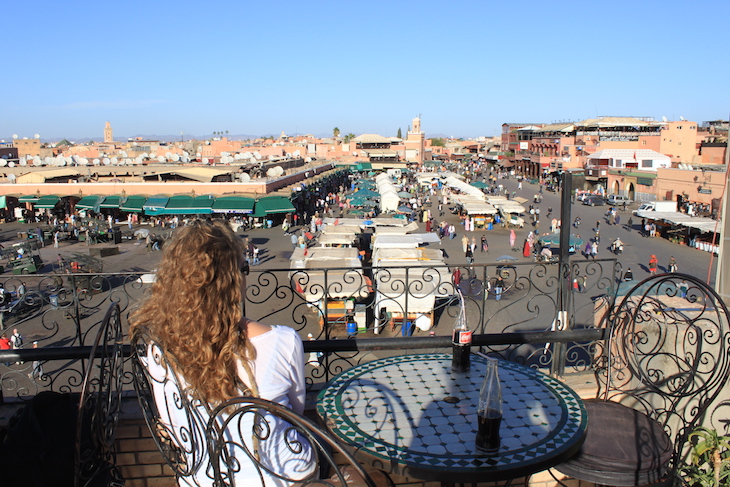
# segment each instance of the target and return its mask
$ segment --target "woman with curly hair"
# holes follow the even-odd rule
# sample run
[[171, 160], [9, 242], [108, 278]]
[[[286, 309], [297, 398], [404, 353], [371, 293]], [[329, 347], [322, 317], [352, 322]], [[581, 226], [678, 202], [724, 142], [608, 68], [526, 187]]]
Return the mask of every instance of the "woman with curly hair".
[[[241, 396], [255, 396], [284, 405], [301, 414], [304, 408], [305, 390], [303, 344], [297, 333], [291, 327], [267, 325], [250, 320], [243, 316], [241, 305], [245, 294], [244, 247], [226, 223], [201, 221], [178, 230], [174, 238], [165, 245], [162, 260], [149, 296], [131, 318], [130, 334], [132, 341], [146, 333], [156, 341], [157, 352], [173, 358], [169, 362], [177, 376], [182, 378], [182, 387], [205, 422], [212, 409], [229, 399]], [[179, 392], [168, 387], [171, 374], [156, 357], [151, 343], [147, 352], [146, 366], [151, 377], [162, 376], [164, 380], [152, 384], [155, 402], [163, 424], [173, 432], [189, 428], [189, 419], [177, 404], [174, 396]], [[307, 448], [297, 455], [267, 440], [266, 448], [274, 448], [269, 454], [276, 462], [275, 473], [295, 479], [315, 470], [314, 454]], [[212, 485], [206, 457], [189, 479], [179, 478], [181, 485]], [[246, 472], [246, 459], [239, 458], [241, 470], [236, 476], [236, 485], [261, 485], [253, 462]], [[188, 450], [178, 445], [186, 453], [197, 458], [205, 452]], [[287, 423], [274, 423], [282, 435], [286, 434]], [[268, 453], [261, 444], [253, 446], [262, 457]], [[276, 479], [268, 478], [265, 485], [282, 485]], [[194, 448], [205, 450], [205, 439]], [[252, 441], [246, 433], [241, 441]], [[180, 437], [187, 437], [183, 431]]]

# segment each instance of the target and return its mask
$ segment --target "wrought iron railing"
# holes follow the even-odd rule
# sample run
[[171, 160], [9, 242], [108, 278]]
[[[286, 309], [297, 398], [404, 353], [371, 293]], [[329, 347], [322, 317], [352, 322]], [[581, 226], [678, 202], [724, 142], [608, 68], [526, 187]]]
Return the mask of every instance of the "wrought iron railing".
[[[269, 324], [289, 325], [304, 336], [311, 332], [312, 340], [305, 340], [308, 380], [311, 387], [358, 363], [379, 356], [418, 350], [443, 351], [450, 347], [450, 335], [458, 310], [457, 287], [465, 297], [468, 323], [475, 333], [475, 345], [509, 360], [524, 363], [559, 375], [587, 371], [592, 367], [595, 341], [603, 338], [599, 317], [613, 304], [620, 267], [614, 259], [587, 260], [574, 256], [561, 274], [557, 263], [507, 262], [466, 266], [415, 266], [353, 269], [253, 269], [248, 277], [245, 307], [247, 317]], [[67, 391], [79, 388], [91, 342], [110, 303], [119, 302], [126, 331], [129, 316], [144, 296], [154, 275], [143, 272], [121, 273], [28, 275], [6, 277], [1, 281], [9, 299], [0, 309], [2, 332], [10, 337], [16, 329], [24, 340], [19, 350], [0, 350], [0, 390], [6, 400], [32, 396], [43, 390]], [[497, 291], [498, 276], [504, 284], [501, 293]], [[131, 375], [126, 383], [131, 391]], [[560, 297], [568, 291], [570, 299]]]

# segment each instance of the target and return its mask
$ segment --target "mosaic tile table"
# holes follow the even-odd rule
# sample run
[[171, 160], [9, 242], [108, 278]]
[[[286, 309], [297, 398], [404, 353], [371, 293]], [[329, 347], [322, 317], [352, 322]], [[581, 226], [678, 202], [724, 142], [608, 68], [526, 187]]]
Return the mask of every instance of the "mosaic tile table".
[[481, 482], [522, 477], [551, 467], [571, 457], [580, 447], [584, 439], [587, 417], [583, 403], [577, 394], [561, 382], [531, 368], [499, 360], [499, 373], [503, 391], [503, 418], [500, 431], [501, 446], [497, 454], [488, 455], [477, 450], [474, 443], [477, 425], [476, 411], [478, 395], [486, 368], [486, 359], [473, 354], [471, 369], [468, 373], [451, 372], [451, 356], [446, 354], [415, 354], [380, 359], [351, 368], [333, 379], [318, 395], [317, 412], [334, 435], [354, 448], [361, 459], [385, 470], [418, 479], [448, 482]]

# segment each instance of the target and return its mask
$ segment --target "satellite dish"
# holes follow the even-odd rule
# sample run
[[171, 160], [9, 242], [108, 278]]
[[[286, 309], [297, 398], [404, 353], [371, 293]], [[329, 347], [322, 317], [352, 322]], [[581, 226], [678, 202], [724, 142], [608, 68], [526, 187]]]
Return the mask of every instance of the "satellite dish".
[[307, 157], [306, 159], [305, 157], [305, 162], [308, 163], [312, 162], [312, 161], [311, 157]]
[[277, 177], [278, 176], [280, 176], [284, 174], [284, 170], [281, 166], [277, 166], [274, 168], [276, 172]]
[[667, 122], [668, 121], [666, 117], [667, 116], [662, 116], [662, 118], [663, 122]]
[[33, 156], [33, 164], [37, 166], [40, 166], [41, 164], [41, 160], [39, 156], [35, 156], [34, 158]]
[[186, 163], [190, 162], [190, 159], [187, 157], [183, 157], [181, 162]]
[[162, 163], [162, 162], [166, 162], [166, 158], [163, 156], [161, 155], [157, 157], [157, 160]]
[[96, 159], [93, 159], [93, 164], [97, 166], [100, 165], [100, 160], [98, 158], [94, 158]]
[[254, 155], [254, 156], [257, 160], [261, 160], [262, 158], [261, 154], [257, 151], [255, 151], [253, 155]]
[[299, 150], [297, 150], [293, 152], [293, 156], [297, 158], [301, 156], [301, 151]]
[[165, 158], [170, 159], [171, 159], [172, 155], [172, 153], [168, 151], [165, 154]]
[[16, 175], [12, 173], [10, 174], [9, 174], [7, 178], [11, 183], [15, 183], [16, 179]]
[[12, 137], [12, 139], [18, 139], [18, 135], [17, 134], [13, 134]]
[[[27, 164], [27, 162], [24, 158], [23, 160], [19, 160], [19, 165], [22, 166], [26, 166]], [[38, 165], [40, 164], [36, 164], [35, 158], [33, 161], [34, 165]]]
[[105, 157], [102, 159], [102, 163], [105, 165], [110, 165], [111, 163], [110, 159], [107, 157]]
[[174, 154], [171, 156], [171, 160], [175, 162], [179, 162], [180, 160], [180, 156], [178, 154]]
[[117, 165], [118, 163], [119, 162], [117, 157], [112, 157], [110, 160], [111, 164], [113, 165]]
[[244, 182], [249, 182], [251, 179], [250, 175], [247, 173], [242, 173], [239, 177], [240, 181], [246, 183]]
[[276, 172], [275, 168], [272, 167], [267, 170], [267, 177], [276, 177]]
[[[66, 158], [62, 158], [61, 160], [60, 158], [58, 165], [61, 166], [66, 166], [67, 164], [68, 163]], [[88, 164], [88, 161], [87, 162]]]
[[51, 165], [53, 162], [53, 158], [52, 158], [48, 156], [44, 158], [44, 163], [47, 165]]
[[[8, 165], [8, 161], [5, 159], [0, 159], [0, 167], [4, 167]], [[15, 174], [10, 174], [8, 177], [11, 175], [15, 176], [13, 175]]]
[[40, 139], [40, 135], [39, 134], [35, 134], [34, 137], [36, 139]]
[[684, 121], [685, 120], [683, 116], [681, 116], [678, 118], [682, 121]]
[[89, 162], [87, 158], [81, 158], [78, 162], [79, 165], [83, 165], [84, 166], [88, 165]]
[[12, 161], [11, 160], [8, 164], [8, 166], [12, 168], [13, 167], [15, 167], [15, 163]]

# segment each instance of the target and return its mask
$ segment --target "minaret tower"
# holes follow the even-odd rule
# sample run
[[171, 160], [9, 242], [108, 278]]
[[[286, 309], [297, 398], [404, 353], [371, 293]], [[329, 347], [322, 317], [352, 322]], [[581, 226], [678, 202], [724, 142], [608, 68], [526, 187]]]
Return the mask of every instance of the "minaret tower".
[[113, 131], [109, 121], [108, 120], [105, 124], [104, 131], [104, 142], [107, 143], [112, 143], [114, 142], [113, 137]]
[[408, 131], [405, 143], [406, 153], [406, 160], [409, 162], [414, 162], [420, 164], [424, 163], [425, 143], [425, 135], [421, 130], [420, 116], [413, 119], [412, 124], [412, 129]]

